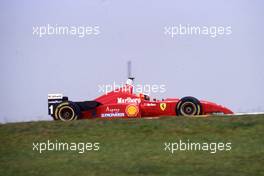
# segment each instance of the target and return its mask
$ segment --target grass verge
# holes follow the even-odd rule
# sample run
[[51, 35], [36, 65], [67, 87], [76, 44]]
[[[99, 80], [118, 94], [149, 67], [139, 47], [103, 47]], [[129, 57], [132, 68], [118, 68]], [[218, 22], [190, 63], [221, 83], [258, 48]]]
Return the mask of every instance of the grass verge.
[[[246, 175], [264, 175], [264, 139], [263, 135], [264, 129], [264, 115], [248, 115], [243, 116], [211, 117], [186, 118], [180, 117], [165, 117], [153, 120], [141, 119], [126, 119], [104, 120], [100, 119], [75, 121], [66, 123], [58, 121], [42, 122], [13, 123], [0, 125], [1, 144], [0, 147], [0, 171], [1, 175], [40, 175], [54, 175], [58, 176], [63, 175], [101, 175], [105, 176], [118, 175], [195, 175], [199, 176], [214, 175], [237, 175], [241, 176]], [[164, 150], [164, 142], [180, 142], [178, 140], [195, 142], [199, 143], [228, 142], [232, 142], [232, 149], [229, 151], [218, 151], [213, 154], [208, 151], [176, 151], [173, 153]], [[47, 140], [71, 143], [90, 142], [100, 142], [100, 151], [86, 151], [81, 154], [76, 151], [44, 151], [40, 153], [37, 151], [33, 150], [33, 143], [42, 142], [47, 142]]]

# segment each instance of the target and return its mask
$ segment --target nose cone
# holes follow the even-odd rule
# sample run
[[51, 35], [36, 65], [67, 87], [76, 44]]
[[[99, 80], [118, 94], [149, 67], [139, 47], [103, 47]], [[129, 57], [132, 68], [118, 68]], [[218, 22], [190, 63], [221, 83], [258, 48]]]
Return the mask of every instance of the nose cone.
[[232, 111], [228, 108], [218, 104], [211, 102], [205, 101], [201, 101], [201, 102], [203, 109], [203, 114], [212, 114], [217, 113], [230, 114], [234, 114], [233, 111]]
[[220, 106], [222, 108], [222, 112], [225, 114], [234, 114], [234, 112], [227, 108], [221, 105], [217, 105]]

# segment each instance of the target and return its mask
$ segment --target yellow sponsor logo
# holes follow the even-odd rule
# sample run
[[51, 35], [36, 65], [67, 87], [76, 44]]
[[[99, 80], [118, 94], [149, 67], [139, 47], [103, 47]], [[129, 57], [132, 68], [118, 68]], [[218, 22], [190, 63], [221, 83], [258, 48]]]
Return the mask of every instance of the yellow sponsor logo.
[[167, 106], [166, 103], [160, 103], [160, 108], [163, 112], [165, 110]]
[[127, 106], [126, 109], [126, 114], [130, 117], [134, 117], [138, 114], [139, 110], [137, 106], [133, 104], [131, 104]]

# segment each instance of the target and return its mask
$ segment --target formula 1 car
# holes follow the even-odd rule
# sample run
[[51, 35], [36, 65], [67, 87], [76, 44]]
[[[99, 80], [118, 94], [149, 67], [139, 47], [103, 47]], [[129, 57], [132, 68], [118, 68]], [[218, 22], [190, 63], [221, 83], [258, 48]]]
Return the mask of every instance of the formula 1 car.
[[68, 97], [65, 97], [61, 94], [48, 94], [48, 104], [49, 114], [56, 120], [68, 121], [80, 119], [99, 118], [140, 118], [144, 117], [177, 116], [194, 116], [198, 115], [221, 114], [233, 114], [233, 112], [227, 108], [223, 106], [210, 102], [202, 100], [199, 100], [193, 97], [175, 98], [169, 98], [160, 100], [152, 99], [147, 95], [142, 94], [138, 94], [133, 93], [133, 78], [129, 78], [124, 86], [113, 91], [103, 95], [91, 101], [74, 102], [68, 100]]

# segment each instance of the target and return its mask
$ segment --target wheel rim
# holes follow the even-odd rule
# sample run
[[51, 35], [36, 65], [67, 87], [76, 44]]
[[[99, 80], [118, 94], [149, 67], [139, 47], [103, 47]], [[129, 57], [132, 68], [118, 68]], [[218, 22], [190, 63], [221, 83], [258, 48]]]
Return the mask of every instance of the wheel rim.
[[71, 107], [67, 106], [63, 107], [60, 109], [58, 115], [59, 113], [59, 118], [64, 121], [68, 121], [73, 120], [75, 116], [75, 112], [74, 111]]
[[185, 102], [181, 105], [181, 109], [180, 110], [182, 115], [187, 116], [192, 116], [197, 114], [197, 108], [195, 104], [191, 102]]

